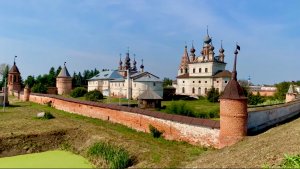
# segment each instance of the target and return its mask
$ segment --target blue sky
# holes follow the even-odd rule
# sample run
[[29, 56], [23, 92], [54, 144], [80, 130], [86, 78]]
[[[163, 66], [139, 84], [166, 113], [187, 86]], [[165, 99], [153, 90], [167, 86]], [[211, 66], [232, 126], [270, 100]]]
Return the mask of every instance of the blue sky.
[[271, 84], [286, 80], [300, 80], [298, 70], [299, 66], [300, 30], [299, 8], [300, 1], [296, 0], [167, 0], [37, 0], [0, 0], [0, 62], [12, 64], [14, 55], [18, 55], [17, 63], [24, 79], [29, 75], [37, 75], [47, 73], [51, 66], [57, 67], [67, 61], [68, 68], [71, 73], [90, 69], [117, 68], [120, 54], [124, 55], [129, 45], [131, 54], [135, 53], [138, 66], [144, 58], [145, 69], [161, 77], [167, 77], [175, 79], [178, 67], [186, 43], [190, 49], [193, 39], [197, 55], [200, 54], [207, 24], [215, 47], [215, 51], [217, 55], [221, 39], [225, 50], [225, 60], [228, 64], [226, 68], [231, 71], [233, 60], [233, 53], [236, 41], [242, 47], [238, 57], [238, 79], [246, 79], [250, 76], [255, 84]]

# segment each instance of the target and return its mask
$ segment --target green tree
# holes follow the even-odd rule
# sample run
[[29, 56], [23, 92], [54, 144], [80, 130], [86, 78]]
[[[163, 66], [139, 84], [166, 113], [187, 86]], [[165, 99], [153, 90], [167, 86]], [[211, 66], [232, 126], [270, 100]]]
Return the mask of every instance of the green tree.
[[47, 77], [47, 86], [50, 87], [55, 87], [56, 85], [56, 75], [55, 68], [53, 67], [51, 67], [49, 71], [49, 73]]
[[276, 99], [281, 100], [285, 100], [285, 97], [291, 83], [292, 82], [287, 82], [286, 81], [276, 84], [275, 85], [277, 89], [277, 90], [274, 96], [275, 98]]
[[33, 85], [32, 89], [31, 89], [33, 93], [47, 93], [47, 87], [44, 85], [40, 83], [37, 83]]
[[163, 80], [163, 87], [171, 86], [172, 84], [172, 79], [170, 79], [165, 77]]
[[207, 93], [207, 100], [210, 102], [218, 102], [219, 101], [219, 97], [220, 95], [218, 90], [216, 90], [213, 86]]
[[32, 75], [28, 76], [26, 80], [25, 81], [25, 85], [27, 85], [27, 83], [30, 88], [32, 88], [33, 87], [35, 83], [35, 79], [34, 76], [30, 76]]
[[56, 71], [56, 76], [55, 76], [56, 78], [59, 74], [62, 68], [63, 67], [59, 66]]

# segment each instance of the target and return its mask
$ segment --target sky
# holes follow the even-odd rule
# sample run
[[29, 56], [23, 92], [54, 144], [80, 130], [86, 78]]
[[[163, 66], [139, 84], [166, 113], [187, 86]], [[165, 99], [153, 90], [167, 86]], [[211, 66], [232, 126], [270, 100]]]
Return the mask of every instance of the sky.
[[121, 53], [123, 59], [129, 47], [131, 59], [136, 55], [137, 66], [141, 65], [141, 60], [144, 60], [145, 70], [150, 72], [162, 78], [167, 77], [175, 80], [181, 58], [183, 54], [185, 43], [190, 50], [193, 40], [196, 51], [196, 56], [200, 55], [207, 27], [217, 54], [222, 40], [225, 53], [226, 70], [232, 70], [235, 46], [237, 41], [241, 48], [237, 63], [238, 79], [247, 79], [249, 75], [253, 84], [272, 84], [284, 81], [300, 80], [298, 71], [299, 67], [300, 28], [300, 0], [294, 0], [163, 0], [19, 0], [0, 0], [0, 63], [13, 64], [14, 56], [18, 56], [16, 62], [24, 80], [29, 75], [47, 74], [51, 66], [56, 68], [66, 61], [68, 69], [71, 74], [88, 69], [117, 69]]

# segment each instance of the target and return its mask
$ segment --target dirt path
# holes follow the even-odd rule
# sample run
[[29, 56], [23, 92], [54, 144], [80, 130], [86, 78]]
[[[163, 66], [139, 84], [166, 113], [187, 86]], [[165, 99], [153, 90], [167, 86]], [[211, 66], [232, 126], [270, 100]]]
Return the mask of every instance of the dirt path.
[[211, 167], [215, 168], [226, 167], [231, 167], [229, 168], [238, 167], [238, 168], [245, 167], [262, 167], [267, 165], [271, 167], [278, 166], [283, 158], [285, 154], [300, 154], [300, 118], [299, 118], [291, 122], [278, 126], [267, 131], [261, 134], [254, 136], [249, 136], [241, 142], [231, 147], [218, 150], [210, 151], [201, 155], [197, 160], [186, 166], [189, 167], [206, 168]]

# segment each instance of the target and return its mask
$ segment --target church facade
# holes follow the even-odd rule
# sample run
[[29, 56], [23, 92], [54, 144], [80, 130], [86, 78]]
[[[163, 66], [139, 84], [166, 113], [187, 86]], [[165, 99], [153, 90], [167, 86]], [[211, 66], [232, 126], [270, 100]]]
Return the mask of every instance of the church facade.
[[144, 66], [142, 62], [141, 66], [139, 71], [137, 67], [137, 63], [134, 58], [132, 62], [131, 61], [129, 51], [128, 51], [124, 60], [124, 64], [120, 57], [119, 65], [117, 70], [102, 70], [99, 74], [88, 80], [88, 91], [97, 90], [102, 91], [103, 95], [108, 96], [124, 98], [133, 99], [137, 99], [139, 95], [149, 90], [155, 93], [162, 98], [163, 96], [163, 84], [162, 80], [158, 77], [149, 72], [144, 71]]
[[210, 89], [214, 88], [220, 92], [224, 90], [231, 77], [231, 72], [225, 69], [226, 67], [225, 57], [224, 53], [225, 51], [222, 46], [222, 42], [219, 51], [218, 56], [215, 56], [214, 49], [211, 38], [208, 33], [204, 39], [204, 44], [201, 51], [199, 56], [195, 55], [196, 50], [192, 44], [189, 55], [188, 51], [187, 46], [185, 46], [183, 55], [179, 66], [177, 75], [176, 80], [177, 84], [173, 85], [176, 89], [176, 94], [180, 95], [197, 96], [205, 96]]

